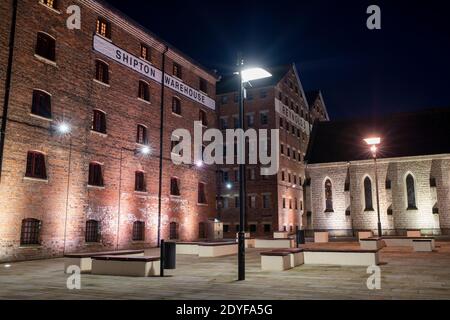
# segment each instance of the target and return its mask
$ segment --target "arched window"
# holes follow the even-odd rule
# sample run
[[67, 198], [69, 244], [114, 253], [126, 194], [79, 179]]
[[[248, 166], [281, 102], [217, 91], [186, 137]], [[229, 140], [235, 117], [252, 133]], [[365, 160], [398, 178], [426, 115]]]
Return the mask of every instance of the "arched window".
[[51, 61], [55, 61], [55, 51], [56, 43], [55, 39], [47, 34], [38, 31], [35, 53], [39, 56]]
[[406, 183], [407, 199], [408, 210], [413, 210], [417, 209], [416, 203], [415, 188], [415, 184], [413, 176], [411, 174], [408, 174], [407, 178], [406, 176]]
[[150, 89], [148, 83], [145, 82], [141, 80], [139, 82], [139, 86], [138, 97], [143, 100], [146, 101], [150, 101]]
[[47, 178], [46, 166], [45, 155], [42, 153], [34, 151], [31, 151], [27, 153], [27, 154], [26, 177], [30, 178], [41, 179], [46, 180]]
[[133, 241], [144, 241], [145, 237], [145, 222], [141, 221], [135, 221], [133, 224], [133, 232], [132, 237]]
[[366, 177], [364, 180], [364, 187], [365, 207], [365, 211], [373, 211], [373, 206], [372, 187], [372, 183], [369, 177]]
[[332, 188], [332, 184], [330, 180], [328, 178], [325, 183], [325, 192], [326, 208], [325, 212], [333, 212], [333, 199]]
[[171, 222], [170, 225], [169, 236], [170, 240], [174, 240], [178, 239], [178, 224], [175, 222]]
[[47, 93], [43, 91], [39, 90], [33, 90], [32, 104], [32, 108], [31, 113], [48, 119], [51, 119], [51, 96]]
[[96, 132], [104, 134], [106, 134], [106, 114], [102, 111], [95, 109], [97, 110], [93, 110], [92, 127], [91, 129]]
[[102, 62], [104, 61], [96, 60], [95, 64], [96, 68], [95, 77], [96, 80], [106, 84], [109, 84], [109, 67], [106, 63]]
[[40, 233], [41, 223], [39, 220], [35, 219], [26, 219], [22, 220], [20, 245], [39, 245], [40, 243]]

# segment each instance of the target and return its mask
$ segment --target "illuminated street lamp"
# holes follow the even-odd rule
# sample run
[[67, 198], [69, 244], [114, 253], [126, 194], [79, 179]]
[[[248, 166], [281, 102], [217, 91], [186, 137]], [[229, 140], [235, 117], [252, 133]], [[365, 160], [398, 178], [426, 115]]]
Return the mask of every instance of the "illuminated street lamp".
[[381, 143], [381, 138], [379, 137], [371, 137], [373, 138], [368, 138], [363, 140], [370, 146], [370, 150], [372, 154], [374, 160], [375, 172], [376, 194], [377, 207], [378, 225], [378, 236], [381, 237], [382, 235], [382, 229], [380, 213], [379, 194], [378, 180], [377, 165], [377, 155], [378, 147]]
[[[246, 195], [245, 184], [246, 177], [245, 172], [245, 162], [246, 158], [244, 154], [244, 159], [241, 159], [241, 163], [239, 167], [239, 172], [240, 180], [239, 178], [240, 191], [239, 196], [240, 200], [239, 205], [240, 203], [240, 227], [238, 239], [238, 280], [241, 281], [245, 280], [245, 217], [246, 203], [245, 199]], [[245, 68], [242, 57], [239, 54], [237, 64], [238, 70], [237, 74], [240, 80], [238, 89], [239, 95], [239, 129], [244, 130], [244, 96], [245, 84], [251, 81], [267, 78], [272, 76], [269, 72], [259, 67]], [[241, 139], [239, 143], [241, 147], [245, 146], [245, 139]]]

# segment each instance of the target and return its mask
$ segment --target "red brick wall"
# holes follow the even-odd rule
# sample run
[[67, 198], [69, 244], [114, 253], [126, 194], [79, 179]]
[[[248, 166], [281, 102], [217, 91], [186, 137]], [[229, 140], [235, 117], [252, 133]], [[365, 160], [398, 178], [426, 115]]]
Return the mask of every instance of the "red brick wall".
[[[82, 11], [81, 30], [67, 30], [65, 9], [72, 1], [59, 1], [59, 14], [32, 0], [19, 1], [12, 84], [0, 195], [2, 210], [0, 232], [0, 261], [18, 260], [59, 256], [63, 253], [67, 190], [69, 186], [66, 252], [114, 249], [117, 241], [117, 225], [120, 220], [119, 247], [124, 248], [155, 246], [157, 240], [161, 87], [150, 79], [151, 100], [148, 104], [137, 99], [139, 74], [106, 58], [92, 50], [92, 40], [98, 13], [89, 7], [92, 1], [79, 1]], [[201, 169], [173, 166], [170, 160], [170, 133], [177, 128], [187, 128], [193, 132], [193, 121], [198, 119], [200, 105], [182, 96], [182, 118], [171, 114], [172, 91], [166, 87], [164, 101], [164, 161], [162, 199], [162, 238], [168, 237], [168, 223], [175, 221], [180, 223], [180, 239], [193, 240], [198, 236], [198, 223], [215, 216], [215, 169], [205, 167]], [[141, 31], [135, 34], [124, 29], [131, 28], [114, 14], [97, 4], [95, 9], [112, 22], [112, 42], [123, 49], [138, 56], [141, 42], [145, 42], [152, 47], [152, 63], [161, 70], [163, 45]], [[211, 96], [214, 100], [215, 78], [187, 60], [169, 50], [166, 67], [171, 73], [173, 56], [183, 67], [184, 82], [197, 89], [199, 75], [208, 80]], [[28, 150], [37, 150], [46, 153], [48, 182], [25, 180], [26, 155]], [[34, 56], [37, 31], [45, 31], [56, 38], [56, 66], [41, 61]], [[20, 226], [23, 218], [36, 218], [42, 221], [41, 245], [27, 248], [20, 247]], [[44, 90], [52, 94], [52, 121], [44, 120], [30, 115], [33, 88]], [[139, 123], [148, 126], [149, 142], [153, 151], [150, 157], [136, 156], [132, 150], [136, 149], [136, 128]], [[89, 161], [103, 163], [105, 187], [100, 189], [87, 187]], [[101, 244], [85, 244], [85, 223], [89, 218], [101, 221]], [[110, 65], [110, 87], [94, 82], [95, 58], [100, 58]], [[91, 132], [92, 110], [98, 108], [107, 113], [107, 136]], [[132, 223], [136, 220], [146, 221], [145, 242], [135, 243], [131, 241]], [[134, 192], [134, 173], [137, 169], [145, 171], [148, 192], [144, 194]], [[197, 181], [208, 182], [208, 206], [197, 206]], [[60, 137], [51, 131], [51, 127], [63, 120], [71, 124], [72, 132], [71, 137]], [[181, 178], [181, 199], [169, 198], [169, 185], [172, 174]], [[5, 50], [5, 29], [2, 21], [0, 39], [2, 60]], [[207, 110], [210, 125], [215, 127], [215, 111]], [[2, 19], [8, 11], [7, 3], [3, 0], [1, 7]], [[69, 149], [72, 149], [70, 179], [69, 185]], [[119, 215], [119, 188], [121, 194]]]

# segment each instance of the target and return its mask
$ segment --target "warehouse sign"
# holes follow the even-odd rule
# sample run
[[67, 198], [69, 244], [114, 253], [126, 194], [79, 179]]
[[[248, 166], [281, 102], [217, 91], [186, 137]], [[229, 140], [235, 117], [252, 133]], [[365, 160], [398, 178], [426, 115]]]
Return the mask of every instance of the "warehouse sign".
[[[107, 40], [95, 34], [93, 45], [94, 50], [119, 63], [160, 84], [162, 84], [162, 71], [154, 67], [143, 59], [139, 58], [116, 46]], [[183, 83], [183, 81], [169, 75], [165, 74], [164, 79], [164, 85], [185, 96], [215, 111], [215, 101], [203, 93]]]
[[309, 123], [298, 114], [296, 113], [287, 106], [277, 99], [275, 99], [275, 108], [277, 113], [279, 114], [293, 125], [298, 128], [299, 128], [304, 132], [309, 135], [311, 129]]

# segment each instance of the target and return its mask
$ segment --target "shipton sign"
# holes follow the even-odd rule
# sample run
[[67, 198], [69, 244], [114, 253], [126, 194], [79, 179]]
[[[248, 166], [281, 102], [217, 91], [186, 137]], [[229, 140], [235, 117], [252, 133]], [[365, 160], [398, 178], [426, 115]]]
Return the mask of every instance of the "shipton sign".
[[[93, 46], [94, 50], [121, 64], [162, 85], [162, 71], [154, 67], [150, 64], [142, 59], [133, 55], [122, 49], [105, 39], [97, 35], [94, 36]], [[183, 81], [166, 74], [164, 78], [164, 85], [169, 88], [215, 111], [215, 101], [203, 93], [183, 83]]]

